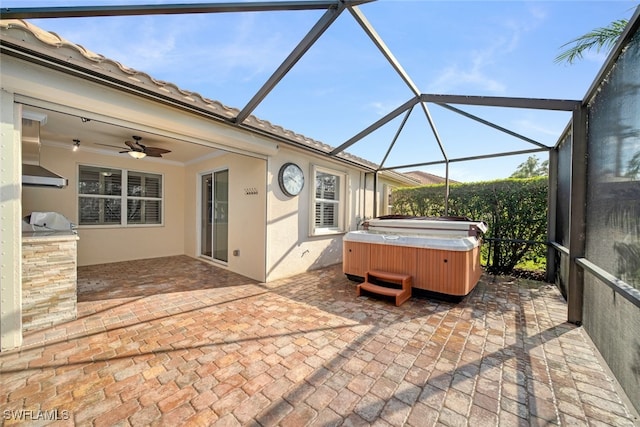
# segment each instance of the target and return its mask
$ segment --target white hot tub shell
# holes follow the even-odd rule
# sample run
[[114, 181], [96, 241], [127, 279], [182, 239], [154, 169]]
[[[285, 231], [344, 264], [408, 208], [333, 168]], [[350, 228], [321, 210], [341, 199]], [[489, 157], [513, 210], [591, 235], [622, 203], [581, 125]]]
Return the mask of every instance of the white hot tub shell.
[[471, 221], [431, 219], [376, 219], [368, 221], [368, 230], [353, 231], [346, 234], [343, 240], [343, 272], [353, 278], [363, 278], [367, 271], [374, 270], [412, 275], [412, 288], [446, 295], [463, 297], [473, 290], [481, 275], [480, 258], [481, 234], [486, 231], [486, 226], [483, 222]]

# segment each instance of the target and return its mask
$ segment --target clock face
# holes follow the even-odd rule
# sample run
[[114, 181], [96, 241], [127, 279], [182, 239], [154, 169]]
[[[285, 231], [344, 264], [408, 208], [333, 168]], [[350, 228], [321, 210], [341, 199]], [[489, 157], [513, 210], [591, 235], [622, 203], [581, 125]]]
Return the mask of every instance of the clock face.
[[288, 196], [295, 196], [299, 194], [304, 185], [304, 175], [300, 167], [293, 163], [286, 163], [280, 168], [278, 179], [281, 190]]

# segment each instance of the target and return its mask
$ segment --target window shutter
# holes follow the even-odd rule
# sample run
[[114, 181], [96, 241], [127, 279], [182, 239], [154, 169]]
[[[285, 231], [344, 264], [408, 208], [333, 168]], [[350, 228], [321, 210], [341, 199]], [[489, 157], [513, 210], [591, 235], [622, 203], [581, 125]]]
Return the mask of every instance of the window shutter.
[[[79, 184], [78, 189], [79, 211], [79, 225], [136, 224], [162, 224], [162, 175], [80, 165], [79, 170]], [[123, 178], [126, 173], [126, 193], [123, 195]], [[126, 206], [126, 223], [122, 216], [122, 206]]]

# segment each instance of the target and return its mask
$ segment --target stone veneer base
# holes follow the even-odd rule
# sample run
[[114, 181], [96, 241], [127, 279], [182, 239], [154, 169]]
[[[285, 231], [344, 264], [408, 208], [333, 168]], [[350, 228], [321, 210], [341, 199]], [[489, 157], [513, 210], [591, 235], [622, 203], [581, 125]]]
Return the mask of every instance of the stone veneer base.
[[77, 315], [77, 245], [78, 235], [70, 233], [61, 233], [57, 234], [39, 236], [35, 234], [23, 235], [22, 244], [22, 324], [23, 332], [42, 329], [65, 322], [76, 319]]

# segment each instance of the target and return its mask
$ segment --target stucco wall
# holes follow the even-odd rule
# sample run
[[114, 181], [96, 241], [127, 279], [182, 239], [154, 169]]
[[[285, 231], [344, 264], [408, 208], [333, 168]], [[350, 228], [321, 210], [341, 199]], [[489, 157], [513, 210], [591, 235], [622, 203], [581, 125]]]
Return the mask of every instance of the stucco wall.
[[40, 158], [42, 166], [69, 179], [69, 184], [65, 189], [29, 187], [24, 187], [22, 194], [22, 210], [23, 216], [35, 211], [53, 211], [61, 213], [78, 225], [78, 201], [77, 196], [78, 164], [118, 168], [163, 174], [164, 178], [164, 224], [160, 226], [140, 226], [91, 228], [79, 226], [78, 266], [184, 254], [184, 241], [182, 236], [184, 220], [184, 167], [146, 160], [135, 160], [123, 155], [118, 156], [102, 155], [81, 150], [74, 152], [68, 149], [48, 145], [43, 141]]
[[[269, 281], [334, 264], [342, 261], [342, 233], [318, 236], [310, 236], [310, 203], [315, 186], [312, 180], [312, 166], [315, 165], [346, 173], [348, 177], [345, 221], [347, 230], [355, 229], [357, 217], [361, 215], [364, 203], [361, 189], [363, 176], [361, 172], [341, 164], [329, 161], [325, 158], [318, 157], [288, 149], [281, 149], [277, 156], [270, 159], [267, 183], [269, 189], [267, 219], [268, 224], [267, 237], [267, 277]], [[280, 189], [278, 183], [278, 173], [281, 166], [288, 162], [294, 162], [304, 171], [305, 183], [302, 191], [297, 197], [288, 197]]]
[[[266, 160], [243, 155], [229, 153], [189, 165], [185, 171], [184, 195], [185, 219], [183, 230], [186, 254], [195, 257], [199, 256], [199, 239], [200, 227], [198, 219], [199, 193], [200, 174], [221, 169], [229, 169], [229, 221], [228, 240], [229, 250], [228, 263], [222, 266], [235, 272], [260, 281], [265, 281], [266, 196]], [[233, 256], [233, 250], [239, 251], [239, 255]]]
[[14, 125], [20, 114], [20, 106], [13, 104], [13, 95], [0, 89], [0, 230], [0, 254], [0, 311], [0, 351], [21, 345], [22, 341], [21, 308], [22, 252], [20, 219], [21, 215], [20, 154], [20, 132]]
[[[90, 112], [90, 117], [133, 129], [144, 129], [178, 137], [182, 140], [238, 153], [183, 166], [154, 162], [148, 159], [137, 161], [124, 156], [104, 156], [82, 150], [74, 153], [43, 141], [41, 163], [46, 167], [69, 179], [69, 187], [61, 190], [53, 189], [25, 188], [22, 199], [22, 215], [34, 211], [58, 211], [77, 224], [77, 167], [79, 163], [100, 166], [115, 167], [165, 174], [164, 225], [160, 227], [79, 228], [78, 265], [83, 265], [180, 254], [197, 255], [197, 181], [199, 172], [224, 166], [230, 168], [230, 209], [238, 208], [232, 213], [229, 234], [229, 269], [259, 280], [272, 280], [342, 261], [342, 235], [309, 236], [309, 191], [314, 185], [308, 181], [312, 164], [344, 172], [348, 175], [346, 229], [355, 229], [360, 219], [373, 215], [373, 199], [369, 190], [367, 198], [363, 189], [364, 173], [354, 168], [302, 150], [278, 147], [276, 142], [246, 131], [218, 124], [200, 117], [87, 81], [16, 59], [3, 57], [3, 86], [10, 89], [32, 105], [71, 113]], [[277, 186], [277, 171], [286, 161], [295, 161], [304, 169], [307, 181], [303, 194], [294, 198], [285, 197]], [[246, 188], [257, 188], [258, 195], [245, 195]], [[241, 251], [238, 257], [231, 255], [235, 249]]]

